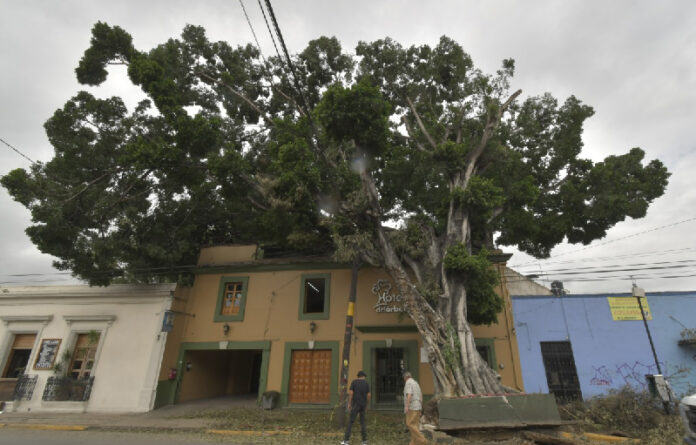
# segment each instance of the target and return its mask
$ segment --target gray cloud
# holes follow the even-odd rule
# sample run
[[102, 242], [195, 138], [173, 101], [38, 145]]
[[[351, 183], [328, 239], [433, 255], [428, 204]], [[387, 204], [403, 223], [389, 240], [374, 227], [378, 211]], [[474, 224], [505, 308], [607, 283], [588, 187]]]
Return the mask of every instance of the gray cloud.
[[[607, 2], [535, 0], [522, 2], [511, 0], [489, 1], [342, 1], [275, 1], [276, 13], [291, 53], [302, 49], [310, 39], [335, 34], [349, 52], [359, 40], [370, 40], [390, 36], [405, 45], [435, 43], [443, 33], [459, 41], [481, 69], [491, 72], [499, 67], [502, 58], [516, 58], [517, 73], [512, 86], [522, 88], [525, 95], [537, 95], [549, 91], [561, 100], [572, 93], [595, 108], [597, 114], [587, 123], [585, 156], [595, 160], [639, 146], [646, 150], [648, 159], [661, 158], [673, 173], [667, 194], [655, 202], [645, 219], [623, 222], [611, 230], [605, 240], [597, 241], [588, 249], [578, 251], [582, 246], [558, 246], [552, 254], [560, 256], [533, 267], [541, 271], [555, 269], [554, 261], [577, 261], [576, 266], [584, 264], [615, 264], [609, 259], [647, 252], [662, 252], [637, 258], [652, 262], [695, 258], [693, 252], [678, 254], [664, 252], [690, 246], [695, 221], [606, 244], [602, 243], [696, 216], [692, 174], [696, 166], [696, 138], [692, 128], [696, 90], [696, 3], [689, 1], [638, 1], [618, 0]], [[70, 0], [57, 2], [29, 1], [5, 2], [0, 21], [0, 86], [0, 136], [35, 160], [49, 160], [53, 153], [41, 125], [79, 89], [73, 71], [89, 41], [91, 26], [98, 20], [121, 26], [133, 35], [136, 46], [145, 49], [179, 35], [185, 23], [204, 25], [211, 39], [245, 44], [253, 40], [238, 2], [211, 0], [203, 2], [161, 0], [142, 2], [127, 0], [119, 2]], [[6, 253], [0, 260], [0, 282], [8, 280], [8, 275], [33, 272], [50, 273], [51, 258], [35, 250], [23, 231], [31, 222], [27, 211], [0, 189], [0, 243]], [[121, 72], [96, 92], [99, 96], [122, 95], [130, 105], [140, 96], [138, 90], [129, 85]], [[568, 282], [567, 288], [579, 292], [627, 291], [627, 281]], [[244, 2], [266, 55], [274, 51], [256, 2]], [[696, 289], [694, 278], [641, 281], [649, 290]], [[2, 145], [0, 149], [0, 175], [30, 163]], [[531, 260], [518, 252], [510, 263], [521, 264]], [[67, 279], [65, 274], [43, 278]]]

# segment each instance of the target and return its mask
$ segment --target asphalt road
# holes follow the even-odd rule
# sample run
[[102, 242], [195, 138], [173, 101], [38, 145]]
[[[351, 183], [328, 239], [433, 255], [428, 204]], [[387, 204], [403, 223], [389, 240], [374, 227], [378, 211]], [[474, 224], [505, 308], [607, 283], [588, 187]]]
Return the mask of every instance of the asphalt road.
[[[5, 445], [166, 445], [192, 445], [218, 443], [222, 442], [219, 437], [188, 435], [182, 435], [135, 433], [125, 433], [90, 431], [47, 431], [9, 428], [2, 428], [0, 432], [0, 444]], [[226, 439], [224, 443], [228, 445], [244, 445], [244, 442], [232, 442]]]

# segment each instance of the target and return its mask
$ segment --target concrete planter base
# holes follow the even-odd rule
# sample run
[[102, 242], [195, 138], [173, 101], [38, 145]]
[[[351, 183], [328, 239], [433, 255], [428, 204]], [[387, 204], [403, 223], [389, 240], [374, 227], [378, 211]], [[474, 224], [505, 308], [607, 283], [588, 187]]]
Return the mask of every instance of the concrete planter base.
[[554, 396], [550, 394], [521, 394], [519, 395], [495, 396], [487, 396], [452, 399], [443, 399], [438, 402], [439, 418], [439, 430], [456, 430], [480, 428], [517, 428], [529, 426], [554, 426], [562, 424]]

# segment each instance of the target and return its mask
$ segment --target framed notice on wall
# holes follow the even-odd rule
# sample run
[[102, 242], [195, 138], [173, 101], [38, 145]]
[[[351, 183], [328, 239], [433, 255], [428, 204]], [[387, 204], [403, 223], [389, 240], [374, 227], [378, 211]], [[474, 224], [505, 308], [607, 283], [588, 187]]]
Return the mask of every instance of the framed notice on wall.
[[48, 370], [52, 369], [56, 358], [61, 341], [61, 339], [43, 339], [34, 365], [34, 370]]

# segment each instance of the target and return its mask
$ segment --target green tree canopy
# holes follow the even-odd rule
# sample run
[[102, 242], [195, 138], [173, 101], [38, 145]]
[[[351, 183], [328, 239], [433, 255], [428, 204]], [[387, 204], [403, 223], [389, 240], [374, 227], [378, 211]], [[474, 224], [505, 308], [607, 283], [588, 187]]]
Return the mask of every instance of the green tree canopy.
[[187, 26], [179, 39], [171, 39], [147, 52], [134, 48], [130, 34], [120, 28], [97, 22], [90, 45], [75, 72], [82, 84], [99, 85], [107, 79], [109, 64], [125, 64], [131, 81], [148, 97], [130, 112], [119, 98], [100, 99], [81, 91], [47, 121], [45, 127], [56, 156], [49, 162], [10, 172], [1, 181], [14, 198], [32, 211], [33, 225], [26, 230], [38, 248], [59, 258], [58, 265], [95, 284], [106, 284], [119, 275], [148, 279], [193, 264], [200, 247], [215, 243], [260, 242], [306, 252], [334, 252], [337, 258], [355, 257], [386, 269], [405, 299], [406, 309], [423, 336], [439, 394], [449, 395], [500, 390], [499, 384], [477, 355], [468, 322], [493, 323], [502, 305], [488, 256], [497, 245], [515, 245], [534, 256], [545, 257], [561, 241], [588, 244], [623, 219], [644, 217], [650, 203], [664, 192], [669, 174], [658, 160], [646, 162], [640, 147], [596, 163], [582, 157], [582, 126], [594, 111], [574, 96], [560, 102], [548, 93], [524, 98], [510, 87], [515, 68], [513, 60], [504, 60], [496, 74], [484, 74], [456, 42], [443, 36], [437, 44], [405, 47], [390, 39], [359, 43], [353, 55], [345, 54], [336, 38], [319, 37], [291, 59], [298, 77], [294, 81], [284, 59], [263, 59], [256, 48], [209, 41], [202, 27]]

